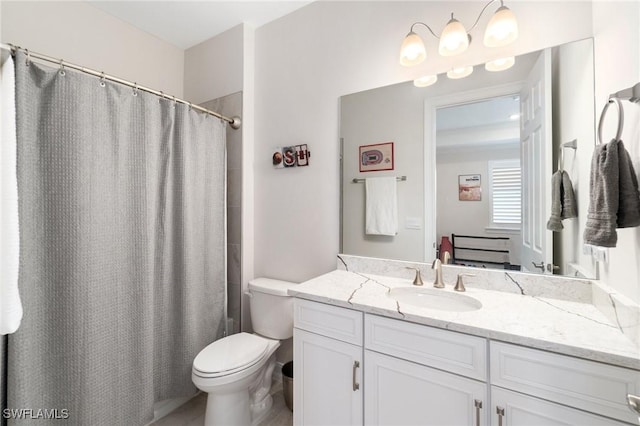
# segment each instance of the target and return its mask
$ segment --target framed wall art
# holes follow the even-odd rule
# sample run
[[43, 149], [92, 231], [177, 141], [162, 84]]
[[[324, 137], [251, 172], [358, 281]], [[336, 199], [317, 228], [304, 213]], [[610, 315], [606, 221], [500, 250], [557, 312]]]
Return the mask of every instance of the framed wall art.
[[362, 172], [381, 171], [386, 170], [394, 170], [394, 142], [383, 143], [368, 145], [363, 145], [359, 147], [359, 171]]
[[459, 201], [481, 201], [481, 174], [473, 174], [471, 175], [458, 175], [459, 182]]

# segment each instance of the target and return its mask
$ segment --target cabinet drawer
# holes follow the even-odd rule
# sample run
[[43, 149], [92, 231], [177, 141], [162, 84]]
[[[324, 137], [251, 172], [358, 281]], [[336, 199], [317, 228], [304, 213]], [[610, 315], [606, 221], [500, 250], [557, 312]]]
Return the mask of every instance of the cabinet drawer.
[[491, 384], [521, 392], [555, 402], [631, 423], [637, 423], [637, 417], [627, 408], [626, 395], [640, 393], [640, 372], [638, 371], [523, 347], [492, 341], [490, 345], [491, 373]]
[[[522, 425], [553, 426], [578, 425], [583, 426], [628, 426], [627, 424], [576, 409], [568, 407], [492, 386], [491, 391], [492, 406], [490, 410], [492, 426], [518, 426]], [[501, 415], [498, 414], [497, 409], [501, 410]]]
[[362, 323], [363, 319], [363, 315], [361, 312], [296, 298], [294, 301], [294, 327], [315, 333], [349, 343], [361, 346], [363, 339]]
[[485, 382], [487, 376], [486, 367], [487, 344], [486, 339], [431, 327], [367, 314], [365, 318], [365, 348], [443, 370], [448, 371]]

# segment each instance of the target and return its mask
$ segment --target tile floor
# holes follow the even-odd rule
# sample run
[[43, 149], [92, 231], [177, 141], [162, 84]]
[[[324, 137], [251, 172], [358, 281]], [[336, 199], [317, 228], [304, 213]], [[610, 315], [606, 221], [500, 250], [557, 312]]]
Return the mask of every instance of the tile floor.
[[[190, 400], [166, 416], [151, 424], [150, 426], [203, 426], [207, 395], [204, 393], [200, 393]], [[260, 424], [260, 426], [291, 426], [293, 422], [292, 412], [286, 407], [282, 390], [282, 382], [274, 383], [271, 390], [271, 394], [273, 398], [273, 405], [268, 415]]]

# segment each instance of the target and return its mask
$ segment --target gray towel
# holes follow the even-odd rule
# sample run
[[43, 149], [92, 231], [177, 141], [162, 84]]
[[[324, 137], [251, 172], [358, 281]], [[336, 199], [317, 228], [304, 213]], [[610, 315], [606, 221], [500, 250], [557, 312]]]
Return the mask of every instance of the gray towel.
[[638, 180], [632, 162], [628, 153], [624, 146], [622, 141], [618, 141], [619, 180], [619, 203], [617, 213], [617, 228], [624, 228], [640, 226], [640, 194], [638, 188]]
[[561, 170], [557, 170], [552, 177], [552, 200], [551, 215], [547, 223], [547, 229], [556, 232], [560, 231], [564, 228], [560, 220], [577, 217], [575, 197], [572, 183], [568, 174]]
[[615, 247], [617, 241], [616, 226], [619, 201], [619, 175], [618, 144], [615, 139], [608, 143], [598, 145], [594, 151], [592, 159], [590, 178], [590, 199], [586, 225], [584, 233], [584, 243], [604, 247]]
[[552, 231], [557, 232], [563, 229], [563, 226], [561, 222], [562, 206], [562, 197], [561, 192], [563, 171], [558, 170], [552, 176], [551, 215], [547, 223], [547, 229]]
[[562, 199], [562, 208], [561, 219], [577, 218], [577, 205], [572, 183], [568, 173], [562, 171], [562, 185], [561, 189]]

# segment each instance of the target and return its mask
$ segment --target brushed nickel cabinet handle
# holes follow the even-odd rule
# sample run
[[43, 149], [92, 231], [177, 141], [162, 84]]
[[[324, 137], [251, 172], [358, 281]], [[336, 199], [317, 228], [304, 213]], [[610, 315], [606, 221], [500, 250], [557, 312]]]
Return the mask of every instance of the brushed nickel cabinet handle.
[[630, 410], [634, 412], [640, 416], [640, 396], [635, 395], [631, 394], [628, 394], [627, 397], [628, 407], [629, 405]]
[[476, 411], [476, 426], [480, 426], [480, 410], [481, 410], [483, 406], [482, 401], [476, 399], [474, 400], [474, 404]]
[[357, 391], [360, 387], [359, 383], [357, 383], [356, 378], [356, 374], [357, 370], [360, 366], [360, 362], [358, 361], [354, 361], [353, 368], [353, 374], [352, 379], [353, 387], [353, 391]]
[[503, 426], [503, 417], [505, 416], [505, 412], [504, 408], [500, 407], [496, 407], [496, 412], [498, 415], [498, 426]]

